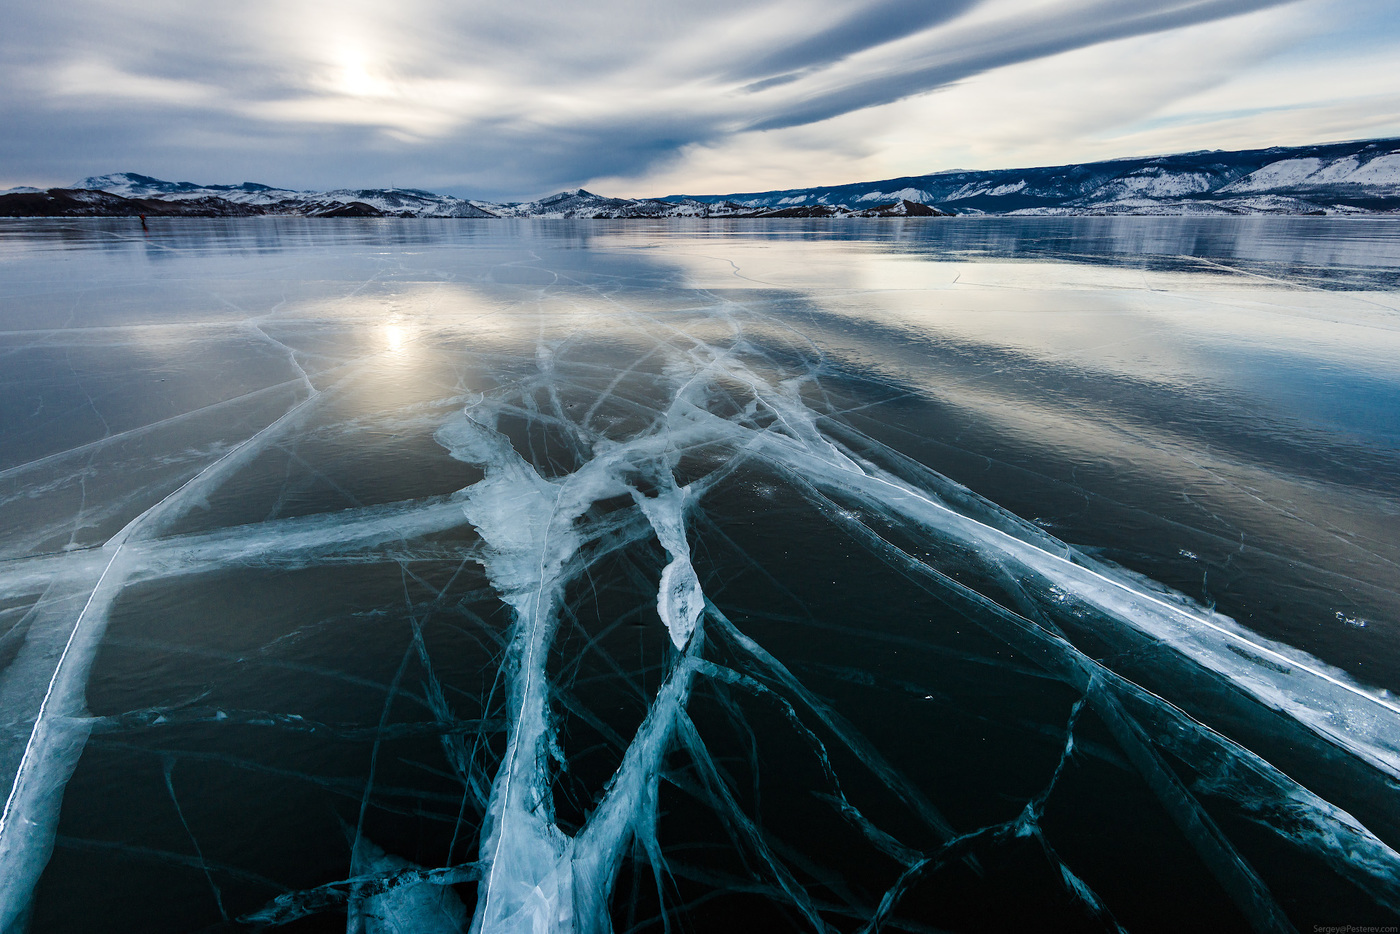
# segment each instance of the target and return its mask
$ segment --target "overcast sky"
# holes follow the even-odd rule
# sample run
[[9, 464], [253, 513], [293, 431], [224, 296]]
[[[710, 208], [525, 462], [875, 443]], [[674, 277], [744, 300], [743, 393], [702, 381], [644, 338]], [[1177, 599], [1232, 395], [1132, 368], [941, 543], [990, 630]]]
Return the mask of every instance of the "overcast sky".
[[243, 0], [206, 4], [177, 0], [9, 0], [0, 23], [0, 187], [67, 185], [89, 175], [123, 170], [203, 183], [253, 180], [293, 189], [397, 185], [486, 198], [525, 198], [580, 185], [612, 195], [719, 193], [841, 183], [958, 168], [1002, 168], [1208, 148], [1228, 149], [1400, 135], [1400, 5], [1393, 0], [733, 0], [630, 0], [470, 2], [466, 0]]

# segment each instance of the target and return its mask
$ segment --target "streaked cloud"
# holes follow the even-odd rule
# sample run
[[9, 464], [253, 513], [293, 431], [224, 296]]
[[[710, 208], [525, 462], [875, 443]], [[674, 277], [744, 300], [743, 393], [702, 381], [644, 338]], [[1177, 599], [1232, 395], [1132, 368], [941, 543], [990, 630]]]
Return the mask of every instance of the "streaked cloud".
[[[1198, 148], [1201, 134], [1216, 133], [1215, 146], [1260, 145], [1398, 131], [1395, 70], [1382, 67], [1367, 88], [1340, 76], [1329, 97], [1328, 68], [1349, 76], [1347, 43], [1328, 50], [1319, 37], [1397, 18], [1382, 3], [1254, 0], [721, 0], [703, 6], [608, 0], [587, 4], [531, 2], [468, 4], [415, 0], [396, 3], [252, 0], [197, 8], [170, 0], [71, 0], [65, 5], [18, 0], [0, 38], [0, 117], [10, 130], [0, 138], [0, 185], [65, 183], [88, 174], [121, 170], [203, 181], [261, 180], [284, 186], [410, 185], [488, 197], [531, 196], [580, 183], [628, 194], [760, 189], [968, 167], [989, 167]], [[1291, 55], [1307, 57], [1308, 86], [1258, 80]], [[1371, 56], [1400, 58], [1395, 37], [1377, 44], [1373, 25]]]

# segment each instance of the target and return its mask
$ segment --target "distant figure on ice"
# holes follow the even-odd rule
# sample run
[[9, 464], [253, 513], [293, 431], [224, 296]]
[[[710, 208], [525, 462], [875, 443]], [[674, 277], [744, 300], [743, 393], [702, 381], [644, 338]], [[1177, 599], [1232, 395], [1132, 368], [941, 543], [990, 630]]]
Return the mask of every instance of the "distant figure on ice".
[[143, 213], [139, 215], [143, 231], [150, 231], [146, 221], [146, 217]]

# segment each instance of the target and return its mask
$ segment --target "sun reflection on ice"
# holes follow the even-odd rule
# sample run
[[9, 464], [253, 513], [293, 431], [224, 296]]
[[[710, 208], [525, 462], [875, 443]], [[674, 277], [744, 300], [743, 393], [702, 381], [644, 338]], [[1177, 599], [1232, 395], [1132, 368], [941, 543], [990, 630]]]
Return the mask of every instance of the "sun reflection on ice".
[[404, 352], [404, 347], [407, 337], [404, 329], [401, 325], [394, 323], [387, 323], [384, 327], [384, 337], [388, 352], [396, 356], [402, 356]]

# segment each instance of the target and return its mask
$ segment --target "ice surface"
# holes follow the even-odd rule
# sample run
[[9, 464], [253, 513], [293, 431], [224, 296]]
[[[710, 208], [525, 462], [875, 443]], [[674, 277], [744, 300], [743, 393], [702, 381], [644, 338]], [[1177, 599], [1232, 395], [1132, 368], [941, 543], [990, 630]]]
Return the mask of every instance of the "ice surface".
[[[8, 790], [0, 831], [0, 930], [60, 929], [81, 879], [68, 855], [115, 852], [161, 868], [127, 887], [151, 903], [171, 872], [199, 883], [181, 922], [274, 925], [342, 913], [350, 931], [583, 931], [721, 926], [762, 906], [791, 927], [826, 931], [958, 927], [959, 892], [1001, 883], [1072, 928], [1117, 930], [1153, 910], [1111, 866], [1163, 848], [1245, 926], [1289, 931], [1341, 897], [1382, 918], [1400, 911], [1400, 713], [1395, 666], [1360, 665], [1392, 640], [1394, 526], [1395, 433], [1317, 401], [1363, 391], [1393, 402], [1395, 326], [1386, 293], [1317, 294], [1213, 256], [1179, 269], [991, 261], [862, 243], [678, 235], [655, 242], [624, 228], [543, 228], [457, 241], [398, 226], [337, 242], [292, 225], [258, 257], [198, 234], [157, 261], [197, 271], [234, 297], [195, 322], [123, 321], [116, 329], [175, 328], [193, 345], [217, 329], [244, 335], [233, 360], [263, 360], [266, 387], [213, 379], [225, 397], [124, 427], [119, 417], [157, 381], [85, 389], [69, 412], [23, 420], [1, 476], [16, 544], [0, 567], [0, 760]], [[1121, 839], [1106, 866], [1089, 826], [1150, 812], [1158, 829]], [[1269, 380], [1283, 354], [1313, 361], [1309, 407]], [[13, 330], [14, 360], [85, 334]], [[289, 260], [313, 264], [332, 286], [301, 270], [263, 286], [231, 285]], [[1304, 624], [1333, 615], [1373, 621], [1308, 643]], [[246, 781], [254, 804], [256, 833], [227, 825]], [[1279, 888], [1303, 871], [1326, 874], [1316, 894]], [[165, 472], [105, 456], [130, 443]], [[289, 859], [301, 835], [317, 841], [312, 860]], [[1297, 611], [1270, 610], [1279, 593], [1300, 594]], [[246, 422], [201, 422], [248, 404]], [[55, 378], [35, 362], [26, 393]], [[90, 541], [71, 530], [103, 510]]]

